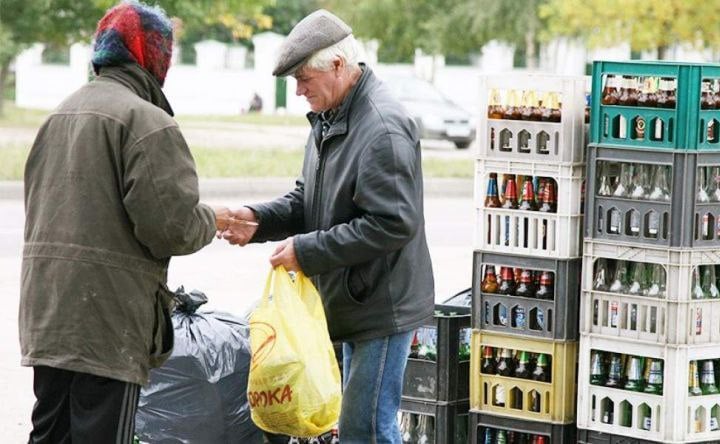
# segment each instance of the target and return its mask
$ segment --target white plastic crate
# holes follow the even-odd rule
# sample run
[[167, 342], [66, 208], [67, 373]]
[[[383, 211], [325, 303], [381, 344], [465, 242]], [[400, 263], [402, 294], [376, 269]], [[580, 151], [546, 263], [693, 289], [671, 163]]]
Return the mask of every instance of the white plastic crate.
[[[480, 96], [479, 100], [480, 118], [477, 135], [480, 158], [501, 159], [569, 164], [584, 162], [585, 133], [586, 129], [584, 122], [585, 94], [587, 81], [585, 77], [541, 74], [523, 74], [512, 73], [480, 76]], [[561, 94], [561, 122], [547, 122], [500, 119], [489, 119], [487, 110], [492, 89], [500, 91], [515, 90], [519, 91], [532, 89], [539, 95], [545, 92], [556, 92]], [[527, 149], [521, 148], [521, 132], [527, 142]], [[541, 139], [545, 141], [545, 150], [538, 150], [538, 143]], [[509, 144], [501, 145], [500, 140], [506, 140], [509, 136]]]
[[[488, 160], [479, 159], [476, 164], [475, 181], [476, 227], [474, 245], [476, 249], [501, 253], [560, 258], [570, 258], [579, 257], [582, 244], [582, 216], [581, 212], [582, 184], [584, 177], [584, 167], [580, 165], [569, 166], [531, 162]], [[489, 173], [497, 173], [499, 183], [503, 174], [536, 176], [552, 178], [556, 182], [557, 212], [549, 213], [484, 207]]]
[[592, 288], [593, 272], [594, 263], [597, 258], [606, 258], [662, 265], [665, 269], [667, 278], [666, 287], [667, 300], [683, 302], [697, 302], [690, 299], [690, 291], [692, 283], [692, 272], [698, 265], [720, 264], [720, 250], [673, 249], [662, 247], [650, 247], [618, 242], [591, 240], [586, 238], [583, 245], [583, 259], [582, 288], [588, 290]]
[[[653, 345], [614, 338], [605, 338], [590, 334], [581, 334], [578, 375], [578, 428], [666, 443], [685, 443], [709, 441], [720, 442], [720, 430], [710, 431], [711, 415], [717, 419], [720, 414], [720, 395], [688, 396], [689, 361], [720, 357], [720, 345], [686, 346]], [[659, 395], [594, 385], [590, 384], [591, 350], [597, 350], [658, 359], [663, 359], [663, 394]], [[651, 410], [651, 430], [645, 430], [639, 423], [639, 409], [645, 403]], [[632, 420], [629, 426], [621, 425], [621, 413], [626, 406], [632, 409]], [[602, 422], [605, 411], [609, 409], [611, 401], [614, 413], [611, 423]], [[695, 429], [696, 412], [700, 418], [699, 431]]]
[[642, 341], [654, 344], [720, 344], [720, 300], [695, 300], [688, 302], [678, 302], [644, 296], [637, 296], [584, 290], [581, 302], [580, 331], [584, 333], [594, 333], [609, 337], [620, 337], [631, 340]]

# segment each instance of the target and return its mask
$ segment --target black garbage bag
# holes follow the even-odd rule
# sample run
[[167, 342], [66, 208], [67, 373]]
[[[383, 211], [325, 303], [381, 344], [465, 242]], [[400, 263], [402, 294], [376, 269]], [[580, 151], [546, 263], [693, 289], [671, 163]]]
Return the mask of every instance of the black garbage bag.
[[187, 294], [181, 286], [175, 293], [177, 305], [172, 317], [175, 337], [173, 353], [162, 367], [151, 371], [149, 384], [141, 390], [138, 411], [136, 417], [136, 434], [142, 442], [157, 444], [181, 443], [194, 444], [254, 444], [263, 442], [262, 433], [252, 422], [246, 394], [250, 360], [249, 331], [247, 321], [227, 313], [210, 311], [196, 312], [199, 306], [207, 302], [207, 297], [201, 292], [195, 290]]

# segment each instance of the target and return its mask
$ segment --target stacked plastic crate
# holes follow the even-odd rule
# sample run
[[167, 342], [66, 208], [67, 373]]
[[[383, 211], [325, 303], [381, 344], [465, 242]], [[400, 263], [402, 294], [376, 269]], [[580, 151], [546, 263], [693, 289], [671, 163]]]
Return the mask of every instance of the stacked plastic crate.
[[593, 69], [591, 142], [588, 157], [588, 185], [582, 283], [578, 410], [579, 443], [660, 443], [720, 442], [720, 395], [717, 388], [720, 381], [720, 304], [716, 268], [720, 263], [720, 112], [715, 105], [720, 66], [670, 63], [595, 62]]
[[473, 272], [471, 365], [470, 370], [470, 443], [486, 444], [517, 442], [531, 444], [574, 443], [578, 325], [581, 261], [585, 131], [585, 78], [579, 77], [524, 74], [487, 76], [482, 78], [480, 108], [483, 112], [478, 131], [479, 152], [475, 174], [475, 203], [477, 211]]
[[470, 298], [468, 290], [456, 295], [444, 303], [454, 305], [435, 305], [435, 316], [422, 327], [415, 331], [409, 358], [406, 367], [399, 419], [403, 443], [467, 444], [470, 352], [470, 313], [469, 304], [465, 301]]

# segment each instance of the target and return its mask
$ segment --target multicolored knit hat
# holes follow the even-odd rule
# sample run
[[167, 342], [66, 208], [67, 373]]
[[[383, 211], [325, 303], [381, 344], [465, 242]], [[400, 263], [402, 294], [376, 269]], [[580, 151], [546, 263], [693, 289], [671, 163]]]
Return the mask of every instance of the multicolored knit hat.
[[95, 40], [92, 63], [97, 75], [101, 66], [115, 66], [133, 62], [137, 63], [149, 72], [163, 85], [171, 61], [173, 37], [172, 23], [163, 10], [158, 7], [151, 7], [134, 0], [126, 0], [108, 11], [98, 24]]

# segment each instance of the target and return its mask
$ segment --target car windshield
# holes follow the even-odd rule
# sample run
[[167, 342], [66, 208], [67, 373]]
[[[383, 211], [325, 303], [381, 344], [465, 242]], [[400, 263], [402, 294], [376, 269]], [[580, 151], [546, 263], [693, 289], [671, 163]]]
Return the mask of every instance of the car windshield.
[[396, 78], [388, 79], [387, 82], [392, 92], [400, 101], [413, 101], [436, 102], [440, 103], [446, 101], [439, 91], [434, 88], [431, 84], [415, 78], [408, 77], [404, 78]]

